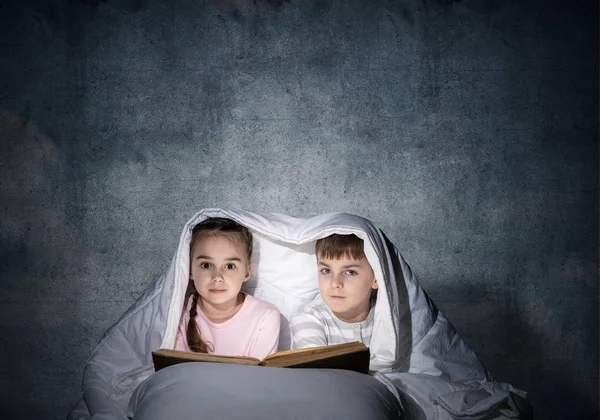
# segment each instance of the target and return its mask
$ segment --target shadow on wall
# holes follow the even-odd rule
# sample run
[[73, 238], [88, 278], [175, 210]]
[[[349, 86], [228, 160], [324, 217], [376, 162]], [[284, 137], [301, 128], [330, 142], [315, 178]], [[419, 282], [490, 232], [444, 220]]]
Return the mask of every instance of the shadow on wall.
[[[91, 308], [89, 299], [99, 295], [104, 284], [91, 274], [95, 267], [108, 264], [101, 255], [91, 252], [81, 232], [81, 217], [74, 215], [73, 190], [77, 187], [69, 178], [69, 165], [55, 142], [33, 122], [0, 109], [0, 139], [3, 149], [0, 155], [0, 195], [2, 199], [2, 216], [0, 220], [0, 253], [2, 257], [0, 275], [0, 290], [3, 324], [0, 341], [3, 357], [3, 374], [20, 380], [10, 382], [3, 411], [10, 418], [42, 417], [67, 412], [80, 389], [82, 365], [106, 327], [102, 305], [112, 305], [109, 301]], [[72, 396], [56, 398], [57, 383], [61, 383], [61, 393]], [[71, 362], [58, 355], [71, 355]]]
[[[106, 299], [112, 297], [109, 290], [120, 290], [117, 282], [97, 278], [98, 267], [109, 267], [112, 257], [104, 255], [104, 249], [98, 246], [85, 229], [93, 216], [86, 212], [86, 203], [82, 193], [85, 188], [85, 182], [74, 168], [79, 162], [70, 160], [54, 141], [41, 130], [35, 122], [0, 109], [0, 139], [3, 149], [0, 159], [0, 175], [4, 181], [0, 185], [0, 194], [3, 199], [3, 216], [0, 220], [0, 237], [3, 255], [11, 256], [3, 264], [2, 275], [8, 277], [2, 285], [9, 288], [6, 300], [11, 301], [37, 299], [49, 302], [66, 299], [78, 303], [82, 297]], [[133, 302], [137, 296], [136, 292], [126, 291], [122, 294]]]
[[[507, 294], [493, 294], [470, 287], [459, 287], [452, 285], [436, 291], [432, 295], [433, 300], [456, 328], [467, 344], [473, 349], [480, 360], [491, 372], [495, 380], [511, 384], [517, 388], [528, 392], [528, 400], [532, 404], [535, 418], [546, 419], [577, 419], [598, 418], [598, 405], [593, 403], [598, 383], [597, 373], [584, 370], [588, 366], [597, 365], [597, 358], [585, 343], [584, 338], [571, 331], [563, 334], [559, 325], [553, 321], [553, 316], [542, 299], [534, 299], [515, 309]], [[557, 348], [565, 349], [561, 359], [555, 357]]]
[[[502, 359], [495, 361], [497, 374], [502, 376], [518, 378], [525, 374], [525, 387], [530, 387], [529, 400], [534, 405], [536, 418], [571, 418], [575, 419], [598, 418], [598, 405], [592, 402], [597, 400], [594, 396], [598, 390], [597, 373], [586, 371], [585, 367], [596, 365], [582, 338], [573, 333], [561, 334], [558, 326], [552, 324], [552, 317], [542, 299], [537, 299], [526, 304], [516, 315], [508, 316], [505, 322], [507, 333], [510, 337], [508, 349], [511, 349], [510, 364]], [[556, 348], [562, 348], [571, 355], [564, 354], [564, 358], [556, 358]], [[548, 397], [553, 395], [561, 397], [554, 400]], [[591, 359], [582, 363], [582, 358]]]
[[[65, 258], [77, 251], [78, 241], [78, 231], [67, 219], [67, 209], [60, 197], [65, 191], [65, 185], [61, 177], [61, 153], [52, 139], [42, 132], [36, 123], [0, 109], [0, 139], [4, 149], [0, 157], [0, 175], [4, 181], [0, 184], [0, 194], [3, 198], [2, 218], [0, 220], [0, 235], [3, 254], [11, 256], [3, 262], [2, 276], [6, 276], [3, 286], [10, 289], [3, 300], [16, 301], [30, 297], [42, 299], [53, 296], [53, 282], [69, 263], [65, 264]], [[73, 290], [72, 298], [77, 299], [77, 290]]]

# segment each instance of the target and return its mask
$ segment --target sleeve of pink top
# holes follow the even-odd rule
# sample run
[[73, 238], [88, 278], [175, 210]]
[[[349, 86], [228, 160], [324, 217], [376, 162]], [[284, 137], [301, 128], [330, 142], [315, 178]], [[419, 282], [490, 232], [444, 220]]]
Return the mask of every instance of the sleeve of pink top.
[[268, 312], [261, 321], [258, 336], [253, 346], [250, 351], [249, 357], [253, 357], [261, 359], [277, 351], [280, 331], [280, 314], [278, 310], [275, 309]]

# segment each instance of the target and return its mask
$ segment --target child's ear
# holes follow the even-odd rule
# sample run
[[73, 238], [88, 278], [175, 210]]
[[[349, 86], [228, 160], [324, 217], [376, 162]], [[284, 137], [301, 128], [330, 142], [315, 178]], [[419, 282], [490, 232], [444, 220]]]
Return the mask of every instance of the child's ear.
[[251, 262], [248, 266], [247, 272], [245, 278], [244, 277], [244, 282], [245, 282], [250, 279], [252, 269], [252, 265]]
[[372, 289], [378, 289], [378, 284], [376, 279], [374, 278], [372, 285]]

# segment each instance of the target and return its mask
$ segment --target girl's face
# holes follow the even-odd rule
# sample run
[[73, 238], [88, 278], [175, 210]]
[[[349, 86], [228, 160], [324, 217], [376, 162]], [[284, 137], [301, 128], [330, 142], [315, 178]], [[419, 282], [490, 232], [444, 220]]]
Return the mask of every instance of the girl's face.
[[251, 272], [251, 265], [241, 245], [232, 238], [220, 235], [206, 237], [198, 240], [194, 247], [191, 255], [190, 276], [204, 304], [208, 303], [215, 308], [226, 310], [235, 305], [243, 282], [249, 279]]

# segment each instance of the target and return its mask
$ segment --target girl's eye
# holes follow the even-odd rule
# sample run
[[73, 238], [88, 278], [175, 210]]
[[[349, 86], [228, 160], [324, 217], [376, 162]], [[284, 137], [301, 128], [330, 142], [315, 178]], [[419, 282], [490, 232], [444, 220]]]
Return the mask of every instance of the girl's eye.
[[322, 268], [320, 271], [321, 273], [325, 275], [330, 274], [331, 270], [328, 268]]
[[211, 264], [207, 262], [204, 262], [200, 264], [200, 267], [203, 269], [210, 269], [212, 265], [213, 264]]
[[346, 273], [350, 276], [354, 276], [358, 274], [355, 270], [347, 270]]
[[235, 264], [231, 263], [227, 263], [229, 264], [226, 264], [225, 268], [228, 270], [232, 270], [236, 268]]

